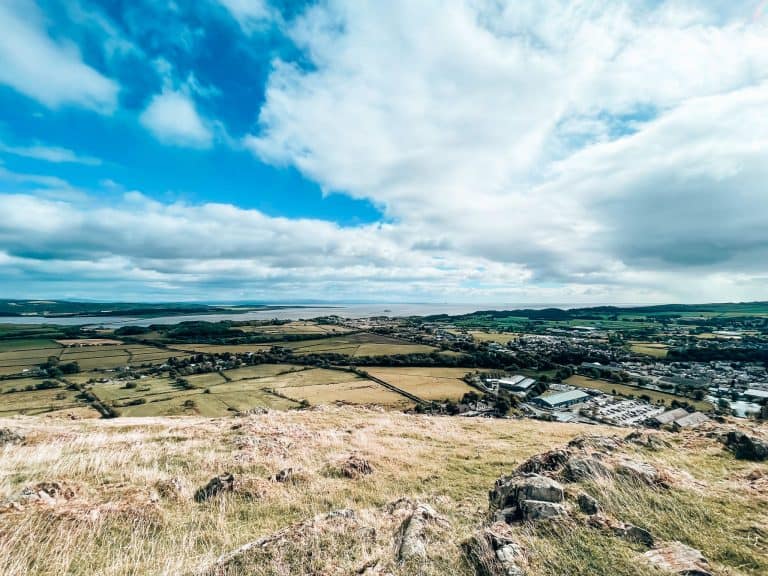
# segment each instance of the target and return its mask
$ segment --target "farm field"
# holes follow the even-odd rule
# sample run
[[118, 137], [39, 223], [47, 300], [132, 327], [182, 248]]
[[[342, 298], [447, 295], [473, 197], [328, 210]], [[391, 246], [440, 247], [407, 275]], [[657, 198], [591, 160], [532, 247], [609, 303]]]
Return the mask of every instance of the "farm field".
[[297, 354], [328, 353], [344, 354], [357, 357], [401, 354], [424, 353], [432, 352], [436, 348], [369, 333], [356, 333], [346, 336], [332, 337], [320, 340], [311, 340], [281, 343], [281, 346], [292, 349]]
[[87, 405], [77, 398], [77, 393], [63, 388], [57, 389], [13, 392], [0, 394], [0, 416], [6, 416], [18, 414], [33, 415], [59, 410]]
[[279, 325], [257, 325], [239, 326], [235, 329], [248, 333], [271, 335], [334, 334], [341, 334], [350, 332], [352, 329], [342, 326], [322, 324], [306, 321], [297, 321]]
[[470, 370], [463, 368], [387, 368], [370, 368], [366, 371], [372, 376], [426, 400], [459, 400], [465, 393], [475, 390], [460, 379]]
[[664, 344], [651, 342], [643, 342], [634, 341], [630, 342], [630, 351], [640, 354], [643, 354], [659, 358], [665, 358], [667, 355], [668, 346]]
[[348, 381], [324, 384], [293, 386], [289, 386], [278, 388], [278, 392], [298, 401], [304, 400], [313, 405], [334, 403], [338, 402], [350, 404], [373, 404], [390, 407], [404, 408], [413, 405], [412, 401], [372, 381], [361, 378], [356, 378]]
[[289, 364], [259, 364], [261, 365], [250, 366], [224, 371], [225, 379], [232, 381], [248, 379], [262, 378], [305, 369], [304, 366]]
[[258, 352], [264, 350], [269, 350], [274, 344], [253, 344], [231, 345], [205, 344], [178, 344], [168, 344], [168, 350], [169, 356], [184, 356], [179, 353], [207, 353], [211, 354], [228, 352], [233, 354], [238, 353]]
[[518, 338], [521, 334], [519, 333], [494, 333], [483, 331], [469, 331], [470, 335], [478, 342], [496, 342], [500, 344], [505, 344]]
[[672, 400], [685, 401], [697, 408], [695, 409], [706, 411], [712, 408], [709, 402], [695, 400], [671, 394], [653, 390], [625, 385], [602, 380], [597, 380], [577, 375], [574, 375], [563, 381], [573, 386], [596, 389], [610, 394], [614, 391], [618, 394], [626, 396], [631, 395], [637, 396], [646, 395], [650, 397], [654, 403], [661, 401], [668, 406], [671, 404]]

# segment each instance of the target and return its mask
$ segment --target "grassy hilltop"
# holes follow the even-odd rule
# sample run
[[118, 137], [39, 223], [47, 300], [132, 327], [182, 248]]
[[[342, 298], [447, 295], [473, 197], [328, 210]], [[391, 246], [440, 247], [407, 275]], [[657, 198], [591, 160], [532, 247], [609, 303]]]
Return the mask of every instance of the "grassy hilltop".
[[[532, 455], [563, 446], [579, 434], [626, 436], [628, 430], [522, 420], [496, 420], [417, 416], [356, 407], [322, 407], [301, 411], [277, 411], [237, 418], [124, 418], [112, 420], [71, 420], [43, 416], [0, 419], [7, 440], [0, 447], [0, 565], [5, 575], [282, 574], [476, 574], [463, 545], [489, 521], [488, 494], [498, 476], [507, 474]], [[655, 486], [618, 476], [565, 483], [566, 501], [582, 491], [597, 498], [606, 516], [650, 531], [657, 542], [678, 541], [702, 551], [714, 574], [755, 575], [768, 574], [768, 465], [735, 459], [718, 441], [700, 432], [663, 433], [656, 448], [622, 441], [606, 462], [624, 458], [653, 465], [664, 481]], [[647, 548], [595, 525], [577, 510], [567, 518], [556, 522], [518, 523], [508, 529], [524, 551], [526, 575], [584, 574], [641, 575], [664, 574], [642, 560]], [[425, 554], [399, 558], [408, 513], [423, 503], [437, 516], [425, 524], [422, 536]], [[200, 490], [209, 480], [228, 472], [234, 480], [220, 492]], [[216, 558], [259, 538], [258, 545], [216, 564]], [[371, 469], [354, 465], [365, 460]]]

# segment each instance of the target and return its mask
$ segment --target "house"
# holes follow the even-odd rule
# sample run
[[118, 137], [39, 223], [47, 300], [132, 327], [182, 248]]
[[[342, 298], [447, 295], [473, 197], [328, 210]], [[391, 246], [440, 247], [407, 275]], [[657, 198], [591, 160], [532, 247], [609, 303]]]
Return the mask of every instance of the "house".
[[581, 390], [570, 390], [570, 391], [558, 393], [546, 396], [539, 396], [533, 399], [536, 404], [544, 408], [551, 409], [562, 409], [577, 404], [581, 403], [589, 399], [590, 395]]

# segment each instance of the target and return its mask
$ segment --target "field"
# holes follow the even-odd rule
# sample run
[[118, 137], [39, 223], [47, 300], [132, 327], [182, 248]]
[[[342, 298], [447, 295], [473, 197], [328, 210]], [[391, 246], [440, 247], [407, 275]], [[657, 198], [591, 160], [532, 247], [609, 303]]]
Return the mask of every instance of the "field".
[[662, 402], [669, 406], [673, 400], [684, 401], [696, 407], [696, 409], [706, 411], [712, 408], [711, 403], [704, 401], [699, 401], [663, 392], [600, 380], [593, 379], [578, 375], [574, 375], [564, 381], [567, 384], [574, 386], [585, 388], [593, 388], [610, 394], [614, 392], [620, 395], [627, 396], [632, 395], [638, 397], [642, 395], [646, 395], [650, 397], [654, 403]]
[[26, 370], [32, 369], [45, 362], [51, 356], [58, 357], [63, 348], [51, 340], [23, 339], [22, 340], [0, 341], [0, 376], [21, 373]]
[[120, 367], [162, 363], [172, 356], [179, 358], [186, 356], [187, 354], [165, 349], [139, 344], [130, 345], [90, 346], [65, 348], [61, 353], [60, 362], [71, 362], [76, 361], [82, 370], [114, 369]]
[[471, 336], [478, 342], [496, 342], [500, 344], [506, 344], [510, 341], [517, 339], [521, 335], [518, 333], [497, 333], [481, 331], [470, 331]]
[[301, 335], [308, 334], [312, 335], [321, 334], [343, 334], [351, 331], [351, 329], [342, 326], [322, 324], [308, 321], [295, 321], [284, 324], [276, 325], [258, 325], [238, 326], [235, 328], [247, 333], [253, 333], [267, 335]]
[[365, 333], [354, 333], [347, 336], [332, 337], [324, 339], [281, 343], [280, 345], [290, 349], [296, 354], [300, 355], [318, 353], [335, 353], [358, 357], [365, 356], [379, 356], [399, 354], [431, 353], [435, 348], [375, 334]]
[[234, 354], [238, 353], [242, 354], [250, 352], [256, 352], [264, 350], [268, 350], [274, 345], [270, 344], [253, 344], [231, 345], [197, 344], [174, 344], [168, 344], [168, 351], [170, 355], [180, 355], [179, 351], [183, 353], [188, 352], [206, 353], [210, 354], [223, 353], [228, 352]]
[[460, 379], [471, 370], [463, 368], [387, 368], [370, 368], [366, 371], [372, 376], [425, 400], [459, 400], [465, 393], [475, 390]]
[[634, 341], [630, 343], [630, 351], [640, 354], [643, 354], [659, 358], [664, 358], [667, 356], [668, 346], [664, 344], [649, 342], [644, 342]]

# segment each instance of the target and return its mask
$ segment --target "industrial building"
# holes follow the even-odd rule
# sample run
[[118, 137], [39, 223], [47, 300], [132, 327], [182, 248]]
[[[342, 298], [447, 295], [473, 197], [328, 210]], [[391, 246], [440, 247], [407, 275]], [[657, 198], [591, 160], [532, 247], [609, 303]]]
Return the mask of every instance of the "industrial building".
[[522, 375], [517, 375], [498, 379], [488, 379], [488, 383], [502, 389], [514, 392], [525, 392], [535, 385], [536, 380]]
[[546, 396], [539, 396], [533, 399], [533, 402], [544, 408], [553, 409], [560, 409], [584, 402], [590, 398], [590, 395], [580, 390], [571, 390], [569, 391], [563, 392]]

